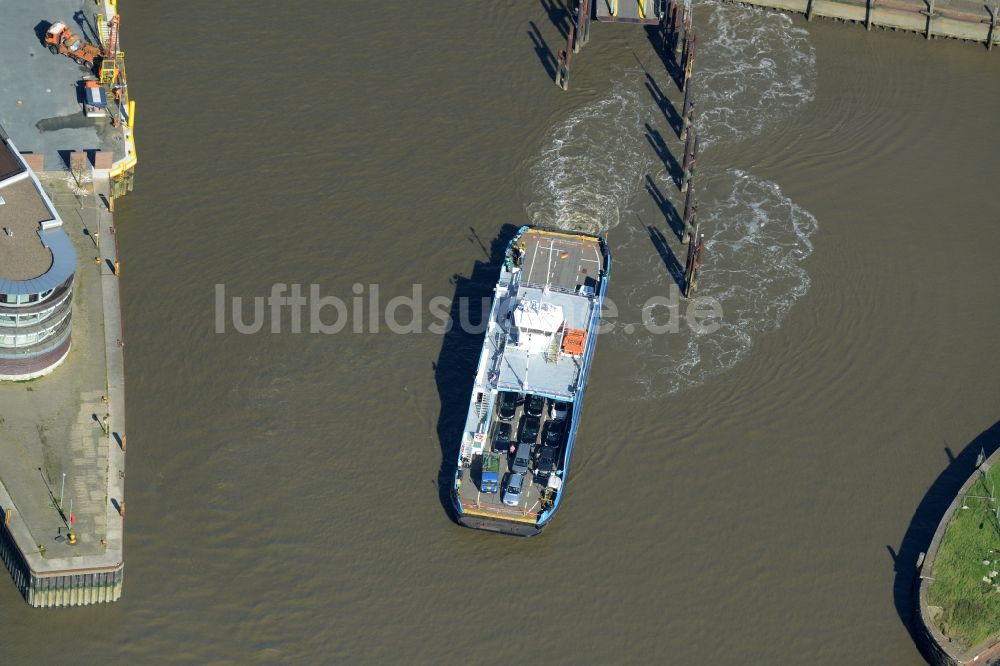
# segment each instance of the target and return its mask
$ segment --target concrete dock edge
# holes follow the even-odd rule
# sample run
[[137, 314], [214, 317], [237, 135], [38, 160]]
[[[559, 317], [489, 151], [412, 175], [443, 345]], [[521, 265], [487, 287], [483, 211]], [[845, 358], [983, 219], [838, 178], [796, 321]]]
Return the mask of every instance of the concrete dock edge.
[[121, 313], [119, 283], [120, 263], [112, 215], [105, 203], [110, 195], [108, 170], [94, 170], [92, 193], [97, 227], [104, 242], [100, 243], [100, 284], [101, 302], [91, 304], [102, 309], [106, 365], [108, 429], [105, 435], [108, 439], [107, 453], [106, 524], [102, 554], [56, 558], [47, 558], [21, 516], [7, 488], [0, 482], [0, 515], [4, 518], [0, 528], [0, 555], [20, 593], [32, 607], [78, 606], [116, 601], [121, 595], [123, 576], [124, 489], [126, 440], [125, 432], [124, 337]]
[[1000, 463], [1000, 450], [996, 450], [981, 466], [976, 468], [959, 490], [936, 529], [921, 566], [918, 595], [919, 631], [924, 641], [923, 650], [926, 658], [936, 666], [962, 666], [973, 664], [984, 666], [1000, 662], [1000, 632], [979, 645], [968, 648], [958, 645], [941, 633], [936, 624], [928, 600], [928, 586], [933, 580], [933, 567], [945, 533], [955, 513], [963, 504], [965, 496], [980, 477], [981, 469], [988, 469]]
[[806, 0], [727, 0], [732, 3], [803, 14], [810, 20], [814, 17], [819, 17], [861, 24], [869, 28], [874, 27], [896, 31], [900, 30], [917, 33], [927, 38], [940, 37], [957, 39], [981, 43], [990, 48], [999, 41], [990, 9], [984, 3], [964, 2], [953, 2], [937, 4], [932, 0], [928, 2], [909, 0]]

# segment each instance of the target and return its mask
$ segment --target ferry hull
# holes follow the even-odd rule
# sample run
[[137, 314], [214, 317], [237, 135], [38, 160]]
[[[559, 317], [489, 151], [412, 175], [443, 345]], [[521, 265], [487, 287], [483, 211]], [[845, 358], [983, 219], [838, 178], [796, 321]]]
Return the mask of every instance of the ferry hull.
[[501, 519], [494, 516], [484, 515], [475, 515], [469, 511], [458, 516], [458, 522], [463, 526], [475, 529], [495, 532], [514, 536], [529, 537], [538, 535], [544, 528], [545, 524], [539, 525], [533, 519], [529, 522]]
[[[465, 434], [460, 450], [451, 497], [454, 520], [465, 527], [516, 536], [535, 536], [543, 530], [560, 506], [564, 496], [591, 366], [611, 267], [611, 257], [603, 238], [523, 226], [507, 248], [508, 260], [500, 274], [468, 411]], [[501, 505], [500, 494], [484, 495], [476, 481], [476, 464], [482, 448], [491, 446], [490, 434], [497, 421], [495, 398], [502, 392], [540, 396], [546, 400], [571, 404], [570, 413], [564, 417], [568, 427], [562, 447], [562, 464], [552, 473], [559, 478], [554, 495], [546, 493], [547, 507], [541, 496], [543, 488], [529, 485], [518, 507]], [[566, 351], [576, 370], [569, 383], [557, 372], [564, 356], [545, 356], [542, 379], [535, 373], [529, 385], [527, 360], [513, 356], [499, 323], [512, 321], [520, 327], [511, 298], [538, 298], [539, 294], [549, 302], [561, 304], [562, 327], [580, 331], [582, 342], [578, 352]], [[531, 258], [510, 268], [511, 251], [515, 242], [530, 232], [535, 238], [521, 244], [521, 256]], [[578, 299], [586, 298], [589, 284], [591, 304], [581, 311]], [[519, 405], [515, 412], [503, 418], [509, 423], [521, 422], [515, 415], [523, 409]], [[529, 326], [545, 327], [544, 319], [536, 319]], [[503, 301], [510, 309], [506, 316], [498, 308]], [[546, 252], [547, 260], [537, 262], [534, 256]], [[523, 373], [518, 376], [518, 361], [523, 362]], [[539, 238], [549, 244], [543, 247]], [[562, 295], [549, 292], [561, 290]]]

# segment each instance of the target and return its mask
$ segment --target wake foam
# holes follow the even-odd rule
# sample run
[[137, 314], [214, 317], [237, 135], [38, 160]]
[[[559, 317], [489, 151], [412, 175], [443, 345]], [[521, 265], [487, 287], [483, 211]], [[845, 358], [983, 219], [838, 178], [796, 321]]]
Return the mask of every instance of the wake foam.
[[[739, 170], [716, 172], [706, 170], [699, 173], [700, 227], [706, 238], [704, 266], [699, 279], [698, 299], [713, 299], [720, 304], [723, 313], [716, 331], [704, 334], [691, 329], [684, 317], [689, 302], [680, 301], [680, 324], [678, 332], [652, 334], [644, 324], [643, 308], [652, 297], [665, 295], [672, 280], [656, 252], [651, 249], [646, 231], [634, 232], [621, 250], [631, 255], [645, 250], [651, 257], [637, 266], [641, 279], [629, 274], [629, 286], [623, 290], [625, 302], [618, 305], [623, 318], [602, 340], [633, 358], [630, 369], [643, 390], [639, 398], [657, 398], [700, 383], [735, 365], [746, 353], [759, 334], [778, 328], [792, 305], [808, 291], [811, 279], [801, 263], [814, 250], [810, 238], [819, 226], [815, 218], [782, 193], [777, 185]], [[645, 320], [660, 326], [667, 324], [669, 311], [663, 304], [646, 309]], [[682, 265], [685, 257], [679, 253], [678, 260]]]
[[606, 97], [577, 109], [552, 130], [552, 138], [529, 168], [530, 190], [527, 194], [527, 212], [532, 225], [603, 235], [620, 223], [622, 213], [639, 190], [642, 176], [654, 165], [654, 158], [643, 132], [644, 124], [653, 122], [656, 109], [638, 77], [626, 73]]
[[[656, 398], [701, 383], [738, 363], [760, 334], [778, 327], [793, 304], [807, 292], [811, 281], [801, 263], [812, 251], [811, 236], [818, 226], [815, 218], [784, 195], [776, 184], [739, 170], [698, 169], [697, 181], [701, 229], [706, 235], [706, 249], [697, 296], [716, 299], [724, 310], [718, 330], [709, 333], [692, 331], [683, 318], [688, 303], [680, 301], [681, 323], [677, 333], [652, 333], [643, 321], [662, 324], [671, 313], [663, 304], [643, 310], [650, 297], [666, 295], [673, 279], [651, 240], [647, 222], [650, 201], [638, 196], [647, 177], [680, 208], [676, 189], [648, 137], [650, 129], [666, 138], [679, 158], [678, 144], [641, 75], [624, 71], [606, 97], [577, 109], [552, 129], [551, 138], [527, 167], [526, 210], [532, 224], [608, 236], [610, 231], [617, 262], [609, 296], [620, 299], [620, 316], [611, 331], [602, 334], [602, 344], [620, 348], [617, 357], [642, 388], [632, 394], [642, 398]], [[708, 0], [697, 8], [696, 25], [702, 40], [695, 76], [699, 134], [705, 146], [734, 142], [777, 125], [815, 97], [815, 55], [806, 31], [793, 26], [788, 16]], [[669, 240], [680, 256], [671, 255], [675, 273], [685, 260], [678, 242]], [[655, 212], [652, 225], [669, 235], [660, 212]]]
[[695, 28], [700, 41], [693, 79], [692, 92], [697, 103], [698, 115], [696, 121], [703, 147], [741, 139], [778, 125], [815, 98], [816, 76], [816, 56], [807, 31], [794, 25], [790, 17], [784, 14], [711, 0], [702, 4], [708, 9], [706, 22], [704, 8], [696, 16]]

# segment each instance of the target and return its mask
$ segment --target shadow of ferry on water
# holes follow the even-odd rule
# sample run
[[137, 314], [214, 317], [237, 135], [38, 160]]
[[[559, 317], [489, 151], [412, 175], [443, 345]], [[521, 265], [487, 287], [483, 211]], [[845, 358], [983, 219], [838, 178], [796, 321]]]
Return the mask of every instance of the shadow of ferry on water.
[[[451, 496], [460, 442], [470, 401], [474, 377], [484, 339], [485, 330], [484, 321], [489, 314], [489, 307], [507, 246], [521, 227], [505, 223], [489, 246], [487, 261], [476, 260], [468, 277], [457, 274], [451, 279], [455, 287], [449, 315], [450, 327], [443, 337], [441, 349], [436, 362], [432, 364], [441, 406], [437, 424], [437, 432], [442, 457], [437, 484], [440, 502], [449, 517], [458, 524]], [[469, 241], [477, 245], [478, 240], [473, 229]]]

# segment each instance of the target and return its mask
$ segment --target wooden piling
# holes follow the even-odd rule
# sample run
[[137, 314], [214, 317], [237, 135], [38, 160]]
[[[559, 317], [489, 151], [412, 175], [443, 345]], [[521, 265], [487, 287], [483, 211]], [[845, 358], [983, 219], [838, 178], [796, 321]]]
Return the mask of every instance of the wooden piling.
[[699, 233], [698, 225], [695, 225], [694, 234], [698, 242], [693, 242], [688, 245], [688, 251], [685, 271], [684, 286], [684, 294], [685, 298], [689, 298], [692, 293], [696, 291], [697, 287], [698, 273], [700, 269], [702, 256], [704, 249], [704, 234]]
[[926, 21], [925, 38], [929, 40], [931, 36], [932, 23], [935, 16], [934, 6], [935, 4], [935, 0], [927, 0], [929, 9], [925, 11], [920, 12], [925, 14], [927, 18]]
[[697, 215], [697, 203], [694, 197], [694, 184], [690, 183], [686, 193], [683, 217], [683, 232], [681, 240], [682, 244], [686, 245], [689, 243], [694, 232], [694, 225]]
[[575, 34], [575, 26], [571, 24], [568, 29], [567, 42], [567, 47], [559, 52], [558, 57], [556, 80], [556, 84], [564, 90], [568, 90], [568, 83], [570, 62], [573, 51], [574, 38]]
[[684, 89], [684, 99], [682, 109], [682, 124], [679, 138], [683, 141], [686, 141], [689, 130], [693, 123], [695, 111], [695, 103], [690, 92], [691, 88], [687, 84]]
[[814, 0], [807, 0], [806, 15], [807, 21], [811, 21], [813, 13], [813, 4]]
[[659, 27], [660, 48], [662, 53], [666, 53], [669, 47], [670, 32], [672, 28], [671, 24], [671, 20], [675, 7], [675, 0], [668, 0], [667, 6], [660, 17]]
[[579, 0], [577, 20], [577, 38], [573, 46], [573, 51], [577, 53], [589, 42], [592, 9], [591, 0]]
[[680, 38], [681, 30], [681, 24], [685, 21], [682, 17], [683, 7], [675, 5], [674, 8], [672, 23], [672, 40], [675, 57], [679, 57], [683, 46], [683, 42]]
[[686, 192], [694, 172], [695, 168], [699, 142], [697, 132], [692, 129], [689, 131], [685, 145], [684, 155], [682, 165], [682, 173], [681, 192]]
[[872, 13], [874, 8], [874, 4], [875, 0], [866, 0], [866, 4], [865, 25], [867, 31], [871, 31], [872, 21]]
[[994, 43], [997, 25], [998, 25], [998, 13], [1000, 13], [1000, 5], [996, 5], [991, 9], [987, 6], [987, 10], [990, 14], [990, 23], [986, 42], [988, 51], [991, 51]]
[[692, 34], [685, 37], [685, 46], [684, 71], [682, 88], [686, 90], [689, 80], [693, 74], [693, 70], [697, 49], [697, 36]]

